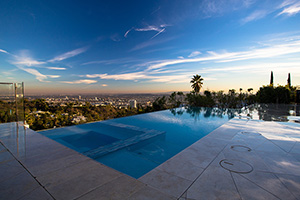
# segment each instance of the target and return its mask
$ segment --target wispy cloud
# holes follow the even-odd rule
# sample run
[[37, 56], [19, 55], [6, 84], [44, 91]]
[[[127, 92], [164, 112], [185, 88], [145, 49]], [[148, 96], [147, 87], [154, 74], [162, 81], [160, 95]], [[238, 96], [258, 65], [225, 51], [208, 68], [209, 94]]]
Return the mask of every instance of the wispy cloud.
[[154, 31], [158, 32], [153, 36], [150, 38], [152, 39], [156, 37], [160, 34], [164, 32], [165, 32], [166, 27], [170, 25], [163, 24], [159, 26], [149, 25], [145, 27], [141, 28], [136, 28], [132, 27], [131, 29], [127, 30], [125, 34], [124, 33], [124, 37], [127, 38], [128, 35], [132, 30], [140, 32]]
[[80, 48], [67, 52], [52, 59], [47, 61], [41, 61], [33, 58], [28, 50], [24, 50], [20, 51], [20, 53], [15, 55], [11, 54], [6, 51], [0, 48], [0, 52], [11, 55], [12, 60], [8, 62], [14, 65], [19, 69], [24, 71], [35, 76], [37, 80], [41, 81], [42, 82], [50, 82], [46, 79], [49, 78], [58, 78], [62, 76], [58, 75], [49, 75], [43, 74], [35, 68], [41, 68], [53, 70], [66, 70], [66, 68], [64, 67], [55, 67], [47, 66], [47, 64], [54, 62], [65, 60], [65, 59], [73, 57], [84, 52], [89, 48], [87, 47], [82, 47], [84, 48]]
[[[207, 18], [223, 15], [225, 13], [232, 12], [238, 10], [246, 9], [248, 8], [255, 3], [255, 0], [204, 0], [202, 1], [201, 1], [199, 6], [201, 9], [200, 13], [201, 11], [206, 19]], [[195, 8], [197, 8], [196, 5]]]
[[42, 74], [38, 71], [35, 69], [24, 67], [20, 67], [18, 68], [33, 75], [37, 78], [36, 79], [42, 82], [48, 82], [44, 80], [47, 79], [47, 75]]
[[242, 24], [246, 24], [246, 23], [260, 19], [265, 17], [269, 12], [266, 10], [257, 10], [255, 11], [248, 16], [242, 19], [241, 22]]
[[121, 40], [121, 36], [120, 38], [119, 34], [118, 35], [117, 33], [112, 35], [111, 34], [110, 39], [115, 42], [120, 42]]
[[228, 67], [224, 67], [204, 68], [202, 69], [201, 74], [220, 74], [227, 73], [234, 74], [232, 73], [242, 74], [240, 73], [249, 74], [259, 74], [268, 73], [271, 71], [275, 71], [276, 73], [280, 73], [284, 74], [288, 72], [295, 72], [292, 74], [296, 75], [299, 74], [298, 70], [299, 64], [300, 66], [300, 61], [298, 62], [285, 62], [287, 63], [282, 62], [278, 62], [274, 63], [266, 62], [251, 64], [237, 64], [236, 66]]
[[[137, 71], [124, 73], [112, 74], [88, 74], [84, 77], [91, 78], [98, 78], [108, 80], [108, 79], [119, 80], [131, 80], [135, 81], [139, 80], [143, 81], [158, 82], [174, 83], [185, 82], [190, 79], [190, 75], [194, 73], [195, 70], [187, 67], [187, 68], [180, 70], [174, 69], [175, 65], [182, 64], [208, 62], [213, 63], [222, 63], [238, 61], [243, 60], [251, 60], [272, 58], [296, 53], [300, 53], [300, 40], [297, 36], [296, 39], [291, 39], [288, 41], [282, 41], [282, 43], [270, 44], [263, 44], [262, 46], [254, 48], [252, 46], [251, 50], [245, 51], [241, 51], [231, 52], [223, 51], [220, 53], [213, 51], [209, 51], [205, 54], [200, 57], [181, 58], [177, 59], [169, 60], [158, 60], [149, 62], [143, 66], [147, 67], [141, 71]], [[231, 71], [238, 70], [241, 68], [224, 68], [224, 70]], [[216, 71], [219, 69], [208, 69], [204, 71], [207, 73], [214, 70]], [[172, 66], [173, 70], [170, 69]], [[194, 53], [199, 55], [199, 53]], [[249, 71], [251, 68], [249, 66]], [[242, 69], [246, 69], [245, 67]]]
[[134, 29], [135, 28], [130, 28], [132, 29], [127, 30], [125, 34], [124, 35], [124, 36], [126, 39], [128, 34], [130, 34], [128, 33]]
[[150, 38], [152, 39], [156, 37], [160, 34], [165, 31], [165, 28], [162, 29], [156, 34], [152, 37]]
[[46, 75], [41, 73], [41, 72], [34, 68], [38, 67], [41, 68], [55, 69], [57, 67], [45, 67], [44, 65], [48, 63], [44, 61], [40, 61], [33, 58], [28, 50], [22, 50], [19, 55], [10, 55], [12, 56], [14, 60], [12, 61], [10, 61], [10, 63], [15, 65], [17, 68], [35, 76], [37, 80], [41, 81], [42, 82], [51, 82], [46, 79], [49, 78], [58, 78], [61, 76], [59, 75]]
[[0, 52], [7, 54], [10, 54], [8, 52], [2, 49], [0, 49]]
[[98, 83], [96, 82], [98, 81], [94, 80], [83, 79], [83, 80], [69, 81], [61, 81], [62, 83], [75, 84], [83, 84], [81, 83], [86, 84]]
[[48, 77], [53, 78], [58, 78], [62, 76], [58, 75], [45, 75]]
[[138, 31], [155, 31], [160, 32], [163, 28], [155, 26], [146, 26], [148, 27], [140, 28], [136, 28], [133, 30]]
[[178, 74], [176, 75], [163, 75], [159, 76], [155, 74], [152, 73], [152, 74], [145, 71], [141, 71], [143, 72], [138, 72], [119, 74], [112, 75], [104, 74], [90, 74], [86, 75], [86, 77], [91, 78], [98, 78], [108, 80], [110, 79], [115, 80], [134, 80], [132, 81], [140, 80], [152, 82], [156, 82], [173, 83], [181, 83], [185, 82], [190, 79], [190, 76], [191, 72]]
[[229, 52], [217, 53], [212, 51], [208, 52], [210, 54], [202, 57], [183, 59], [177, 59], [165, 61], [151, 66], [150, 65], [149, 69], [155, 69], [171, 65], [173, 65], [185, 63], [190, 63], [207, 61], [222, 62], [231, 62], [241, 60], [257, 59], [264, 58], [270, 58], [278, 56], [290, 54], [295, 53], [299, 53], [300, 51], [300, 40], [294, 40], [292, 41], [280, 44], [272, 45], [265, 47], [258, 48], [247, 51], [233, 52]]
[[55, 62], [60, 61], [76, 56], [85, 52], [86, 50], [87, 52], [88, 47], [82, 47], [84, 48], [79, 48], [65, 53], [55, 57], [52, 59], [47, 62]]
[[29, 67], [33, 66], [42, 65], [46, 63], [47, 62], [37, 60], [33, 58], [32, 57], [29, 52], [28, 50], [24, 50], [22, 51], [21, 51], [19, 55], [13, 55], [14, 61], [11, 62], [12, 64], [17, 65], [25, 66]]
[[282, 4], [286, 6], [283, 10], [283, 11], [278, 14], [277, 16], [279, 16], [285, 14], [288, 16], [291, 16], [296, 14], [300, 12], [300, 2], [298, 1], [286, 1]]
[[285, 0], [281, 3], [280, 3], [277, 1], [275, 1], [270, 4], [265, 4], [264, 7], [258, 10], [256, 10], [246, 17], [242, 19], [241, 20], [241, 24], [245, 24], [249, 22], [258, 20], [263, 18], [273, 13], [280, 12], [275, 16], [277, 17], [281, 15], [292, 16], [300, 12], [300, 4], [299, 0]]
[[51, 82], [45, 79], [49, 78], [58, 78], [61, 76], [59, 75], [47, 75], [43, 74], [37, 70], [35, 69], [29, 68], [25, 66], [20, 66], [18, 65], [17, 67], [22, 70], [26, 72], [35, 76], [37, 80], [39, 80], [41, 82]]
[[107, 65], [112, 64], [122, 64], [131, 63], [144, 61], [141, 59], [136, 59], [131, 57], [127, 57], [125, 58], [112, 59], [108, 60], [100, 60], [87, 62], [80, 64], [82, 65], [99, 64], [103, 64]]
[[66, 70], [66, 68], [60, 67], [46, 67], [47, 69], [56, 70]]
[[107, 87], [109, 85], [105, 84], [100, 85], [103, 87]]
[[191, 53], [188, 57], [194, 57], [199, 55], [202, 54], [202, 53], [198, 51], [195, 51]]

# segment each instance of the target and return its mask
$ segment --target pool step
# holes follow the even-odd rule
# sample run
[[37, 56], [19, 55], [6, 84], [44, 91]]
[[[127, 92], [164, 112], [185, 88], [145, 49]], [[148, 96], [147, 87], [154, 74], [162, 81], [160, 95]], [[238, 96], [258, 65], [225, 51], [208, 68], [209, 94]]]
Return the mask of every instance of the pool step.
[[157, 136], [165, 133], [164, 131], [152, 130], [144, 128], [141, 128], [134, 126], [123, 124], [111, 122], [107, 122], [106, 124], [108, 124], [112, 126], [116, 126], [121, 128], [133, 130], [136, 131], [140, 131], [144, 133], [132, 137], [127, 139], [117, 141], [113, 143], [98, 147], [98, 148], [91, 150], [88, 151], [84, 153], [85, 155], [94, 159], [95, 159], [104, 155], [118, 150], [129, 146], [140, 142]]

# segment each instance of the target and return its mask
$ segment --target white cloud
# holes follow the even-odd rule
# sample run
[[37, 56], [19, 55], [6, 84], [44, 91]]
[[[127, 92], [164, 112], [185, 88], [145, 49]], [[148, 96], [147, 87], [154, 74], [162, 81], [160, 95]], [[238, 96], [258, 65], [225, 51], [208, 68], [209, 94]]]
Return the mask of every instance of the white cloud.
[[47, 62], [52, 62], [61, 61], [75, 56], [83, 53], [86, 51], [87, 51], [88, 47], [82, 47], [84, 48], [79, 48], [65, 53], [55, 57], [52, 59]]
[[58, 75], [45, 75], [48, 77], [53, 78], [58, 78], [62, 76]]
[[270, 45], [266, 47], [264, 47], [253, 49], [249, 51], [232, 52], [228, 52], [218, 53], [212, 51], [208, 52], [211, 56], [197, 57], [198, 58], [178, 59], [171, 60], [160, 62], [162, 63], [155, 64], [149, 67], [149, 69], [154, 69], [161, 68], [166, 66], [179, 64], [186, 63], [190, 63], [207, 61], [222, 62], [229, 62], [241, 60], [257, 59], [262, 58], [270, 58], [278, 56], [290, 54], [295, 53], [299, 53], [300, 51], [300, 40], [294, 40], [282, 44]]
[[269, 74], [271, 70], [272, 71], [277, 74], [286, 74], [289, 72], [293, 72], [293, 77], [295, 77], [300, 74], [299, 70], [298, 69], [300, 64], [300, 60], [299, 62], [295, 62], [279, 63], [281, 62], [271, 63], [267, 62], [250, 64], [246, 65], [242, 64], [236, 64], [235, 66], [229, 67], [223, 67], [206, 68], [201, 70], [201, 74], [206, 77], [207, 75], [222, 76], [224, 75], [224, 73], [233, 75], [234, 74], [250, 74], [248, 75], [254, 77], [261, 74]]
[[104, 79], [123, 80], [130, 80], [134, 81], [139, 80], [154, 82], [176, 83], [181, 83], [185, 82], [190, 79], [190, 76], [191, 72], [174, 75], [165, 75], [159, 76], [155, 75], [160, 73], [149, 73], [145, 71], [141, 71], [143, 72], [138, 72], [119, 74], [112, 75], [104, 74], [89, 74], [85, 76], [88, 78], [97, 78]]
[[165, 32], [166, 27], [170, 25], [164, 24], [163, 24], [159, 26], [150, 25], [143, 28], [136, 28], [132, 27], [131, 29], [127, 30], [125, 34], [124, 35], [125, 39], [128, 35], [130, 31], [131, 32], [133, 30], [140, 32], [154, 31], [158, 32], [153, 36], [150, 38], [152, 39], [156, 37], [160, 34], [164, 32]]
[[146, 78], [145, 74], [142, 72], [135, 72], [131, 73], [119, 74], [114, 75], [102, 74], [90, 74], [86, 75], [86, 77], [91, 78], [98, 78], [105, 79], [122, 80], [134, 80], [139, 79]]
[[197, 56], [201, 54], [201, 52], [197, 51], [195, 51], [191, 53], [188, 57], [193, 57]]
[[58, 67], [46, 67], [47, 69], [56, 70], [66, 70], [66, 68]]
[[257, 20], [265, 17], [268, 13], [268, 11], [266, 10], [257, 10], [255, 11], [245, 18], [241, 20], [242, 25], [243, 24], [248, 23], [248, 22]]
[[86, 79], [82, 80], [70, 81], [62, 81], [63, 83], [74, 84], [82, 84], [80, 83], [88, 84], [97, 83], [97, 81], [95, 80], [91, 80]]
[[148, 27], [140, 28], [136, 28], [133, 30], [138, 31], [155, 31], [160, 32], [163, 28], [155, 26], [146, 26]]
[[[220, 63], [231, 62], [243, 60], [252, 60], [277, 57], [296, 53], [300, 53], [300, 40], [297, 36], [292, 39], [288, 41], [284, 40], [281, 40], [282, 43], [272, 44], [268, 45], [264, 44], [260, 47], [254, 48], [252, 46], [251, 50], [246, 51], [242, 51], [232, 52], [223, 51], [219, 53], [212, 51], [208, 51], [206, 55], [202, 55], [201, 57], [191, 58], [185, 58], [181, 57], [177, 59], [169, 60], [158, 60], [145, 63], [140, 65], [146, 67], [143, 71], [133, 72], [114, 74], [89, 74], [84, 77], [90, 78], [94, 78], [120, 80], [130, 80], [135, 81], [139, 80], [151, 82], [160, 82], [173, 83], [188, 82], [190, 78], [190, 75], [195, 73], [195, 71], [188, 68], [189, 67], [179, 70], [175, 70], [177, 69], [170, 70], [170, 67], [180, 64], [191, 63], [199, 63], [203, 62]], [[254, 70], [259, 71], [262, 66], [256, 68], [252, 66], [248, 66], [225, 68], [220, 69], [218, 68], [208, 69], [200, 68], [201, 73], [218, 72], [229, 71], [250, 70]], [[205, 80], [213, 80], [213, 77], [210, 78]]]
[[38, 61], [33, 59], [29, 57], [25, 57], [23, 56], [21, 57], [17, 57], [16, 60], [18, 61], [13, 62], [13, 64], [18, 65], [32, 66], [45, 64], [46, 63], [42, 61]]
[[107, 87], [109, 85], [105, 84], [100, 85], [103, 87]]
[[128, 30], [127, 30], [125, 34], [124, 35], [125, 38], [127, 38], [127, 36], [132, 29], [133, 31], [133, 28], [132, 28]]
[[47, 79], [47, 75], [42, 74], [38, 71], [35, 69], [33, 69], [25, 67], [19, 67], [19, 69], [21, 69], [26, 72], [27, 72], [37, 77], [36, 78], [36, 79], [42, 82], [48, 82], [44, 80]]
[[4, 53], [9, 54], [8, 52], [2, 49], [0, 49], [0, 52]]
[[165, 31], [165, 28], [164, 28], [161, 30], [156, 34], [152, 37], [150, 38], [152, 39], [159, 35], [160, 34]]
[[296, 14], [300, 12], [300, 2], [294, 3], [289, 3], [292, 1], [290, 1], [285, 4], [289, 5], [288, 7], [284, 8], [282, 12], [280, 12], [277, 16], [285, 14], [289, 16], [295, 15]]

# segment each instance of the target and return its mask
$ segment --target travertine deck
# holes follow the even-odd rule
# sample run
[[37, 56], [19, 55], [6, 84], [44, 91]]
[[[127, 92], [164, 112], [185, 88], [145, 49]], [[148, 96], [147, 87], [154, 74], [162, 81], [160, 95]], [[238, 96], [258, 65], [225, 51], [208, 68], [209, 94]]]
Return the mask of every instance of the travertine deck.
[[[225, 124], [183, 151], [137, 180], [103, 165], [33, 131], [29, 129], [25, 130], [21, 127], [17, 128], [16, 123], [0, 124], [0, 199], [123, 199], [152, 199], [181, 199], [271, 199], [300, 199], [300, 125], [295, 123], [285, 123], [267, 122], [235, 118]], [[225, 161], [224, 168], [220, 164], [221, 160]]]

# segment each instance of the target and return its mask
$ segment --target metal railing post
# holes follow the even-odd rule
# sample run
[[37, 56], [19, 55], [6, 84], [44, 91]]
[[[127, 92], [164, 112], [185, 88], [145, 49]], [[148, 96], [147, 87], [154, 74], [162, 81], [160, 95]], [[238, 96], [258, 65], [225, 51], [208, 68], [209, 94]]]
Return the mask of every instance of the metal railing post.
[[15, 88], [14, 86], [15, 90], [15, 100], [16, 112], [15, 110], [16, 114], [16, 122], [18, 122], [18, 109], [17, 96], [17, 86], [15, 82], [14, 84]]

